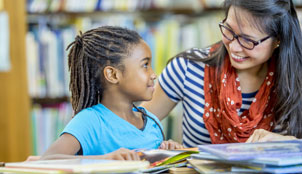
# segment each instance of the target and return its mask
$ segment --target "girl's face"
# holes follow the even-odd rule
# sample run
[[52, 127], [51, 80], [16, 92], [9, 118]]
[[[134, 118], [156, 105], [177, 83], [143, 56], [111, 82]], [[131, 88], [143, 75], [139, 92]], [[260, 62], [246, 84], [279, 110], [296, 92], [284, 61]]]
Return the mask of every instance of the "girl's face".
[[[237, 7], [231, 7], [228, 12], [228, 16], [223, 24], [226, 28], [230, 29], [234, 33], [239, 36], [244, 36], [239, 40], [243, 42], [245, 37], [251, 40], [258, 41], [264, 39], [264, 41], [257, 45], [251, 50], [247, 49], [240, 45], [237, 39], [235, 38], [231, 41], [224, 36], [222, 36], [222, 40], [228, 52], [232, 66], [237, 69], [237, 71], [247, 70], [251, 70], [260, 71], [263, 64], [267, 62], [272, 55], [273, 52], [276, 47], [277, 43], [275, 39], [267, 34], [260, 31], [252, 25], [249, 21], [252, 17], [249, 12], [244, 10]], [[238, 24], [238, 19], [240, 20], [240, 24]], [[269, 37], [268, 40], [264, 38]]]
[[122, 78], [119, 83], [121, 93], [133, 101], [142, 101], [151, 100], [154, 89], [154, 80], [156, 79], [156, 75], [153, 71], [151, 65], [152, 58], [151, 51], [148, 45], [142, 40], [139, 44], [130, 47], [131, 51], [129, 57], [125, 58], [123, 62], [125, 68], [122, 74]]

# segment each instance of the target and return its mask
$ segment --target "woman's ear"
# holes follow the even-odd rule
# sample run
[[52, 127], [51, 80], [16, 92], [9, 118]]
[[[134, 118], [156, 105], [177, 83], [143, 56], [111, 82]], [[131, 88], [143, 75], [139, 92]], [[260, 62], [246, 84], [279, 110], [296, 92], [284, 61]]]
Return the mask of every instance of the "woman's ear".
[[275, 49], [279, 47], [280, 45], [280, 40], [278, 39], [276, 39], [275, 43], [275, 47], [274, 45]]
[[275, 48], [278, 48], [280, 46], [280, 42], [279, 40], [276, 44]]
[[120, 73], [118, 69], [114, 67], [110, 66], [106, 66], [103, 71], [104, 75], [104, 78], [110, 83], [114, 84], [118, 84], [120, 79], [119, 78], [119, 73]]

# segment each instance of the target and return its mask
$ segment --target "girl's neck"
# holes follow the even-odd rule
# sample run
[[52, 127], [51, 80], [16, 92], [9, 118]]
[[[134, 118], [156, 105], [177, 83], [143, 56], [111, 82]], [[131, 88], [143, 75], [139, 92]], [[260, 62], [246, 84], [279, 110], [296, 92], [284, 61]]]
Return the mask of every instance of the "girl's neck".
[[[133, 108], [133, 104], [132, 102], [128, 100], [124, 100], [120, 97], [113, 95], [104, 95], [102, 99], [101, 103], [118, 116], [134, 126], [138, 129], [140, 129], [144, 126], [144, 122], [142, 117], [142, 113], [138, 112], [135, 112], [131, 109]], [[108, 93], [107, 91], [107, 94], [111, 94], [113, 93]]]
[[132, 101], [128, 100], [125, 99], [121, 97], [115, 92], [113, 92], [105, 91], [103, 96], [102, 99], [101, 103], [114, 113], [120, 117], [126, 120], [127, 120], [130, 118], [136, 117], [135, 111], [134, 113], [132, 109], [133, 108], [133, 104]]

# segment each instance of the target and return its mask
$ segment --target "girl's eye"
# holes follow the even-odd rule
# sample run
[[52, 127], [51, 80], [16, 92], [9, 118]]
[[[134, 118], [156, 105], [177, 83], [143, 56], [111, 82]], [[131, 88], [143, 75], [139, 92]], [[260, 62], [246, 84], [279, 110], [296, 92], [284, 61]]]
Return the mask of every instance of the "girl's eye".
[[144, 64], [144, 68], [148, 68], [149, 63], [148, 62]]

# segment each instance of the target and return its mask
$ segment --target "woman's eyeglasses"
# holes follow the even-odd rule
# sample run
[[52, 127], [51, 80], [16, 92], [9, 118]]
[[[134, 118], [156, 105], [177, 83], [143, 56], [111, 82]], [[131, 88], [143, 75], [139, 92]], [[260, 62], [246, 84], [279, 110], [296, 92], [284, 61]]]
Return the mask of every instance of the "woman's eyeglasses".
[[223, 22], [220, 22], [219, 25], [221, 32], [224, 37], [230, 41], [233, 41], [235, 37], [235, 39], [237, 39], [239, 44], [243, 47], [249, 50], [251, 50], [256, 46], [271, 37], [271, 35], [268, 36], [258, 41], [255, 41], [251, 39], [247, 38], [243, 36], [237, 35], [229, 28], [224, 25]]

